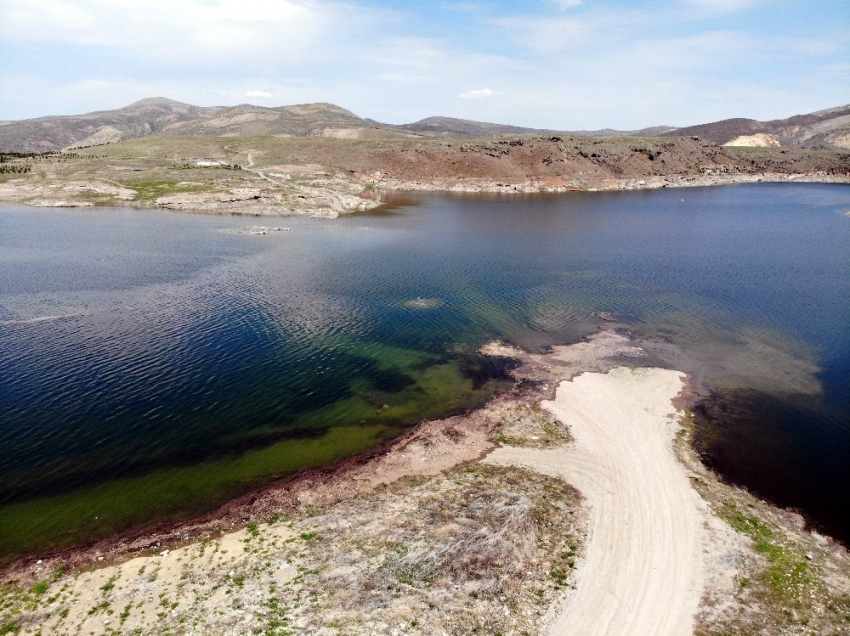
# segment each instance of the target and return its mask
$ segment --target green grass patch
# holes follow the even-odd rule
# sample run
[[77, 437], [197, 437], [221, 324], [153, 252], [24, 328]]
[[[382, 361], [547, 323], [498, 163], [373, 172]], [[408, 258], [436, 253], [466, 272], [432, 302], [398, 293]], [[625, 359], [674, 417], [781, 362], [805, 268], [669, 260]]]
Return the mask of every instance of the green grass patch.
[[[804, 588], [816, 582], [804, 554], [784, 544], [780, 535], [772, 526], [750, 513], [743, 511], [733, 502], [724, 502], [724, 515], [735, 530], [753, 539], [755, 551], [766, 558], [768, 565], [759, 577], [772, 601], [791, 604], [799, 599]], [[749, 587], [751, 583], [748, 578], [746, 584], [741, 581], [741, 587]]]
[[41, 581], [31, 587], [29, 592], [37, 596], [40, 596], [46, 593], [49, 588], [49, 582], [45, 581]]
[[189, 175], [183, 180], [174, 179], [150, 179], [128, 180], [123, 181], [122, 185], [137, 192], [136, 200], [141, 202], [154, 203], [157, 198], [171, 194], [198, 192], [205, 192], [217, 189], [210, 182], [193, 182]]

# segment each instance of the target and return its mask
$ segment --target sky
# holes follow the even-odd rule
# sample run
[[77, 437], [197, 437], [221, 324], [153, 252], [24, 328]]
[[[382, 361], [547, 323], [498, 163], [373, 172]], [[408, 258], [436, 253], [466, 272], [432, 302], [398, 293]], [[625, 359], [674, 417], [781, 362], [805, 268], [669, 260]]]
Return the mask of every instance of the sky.
[[327, 101], [385, 123], [407, 123], [435, 115], [564, 130], [611, 128], [627, 130], [656, 125], [687, 126], [736, 116], [770, 120], [850, 103], [850, 3], [845, 0], [601, 0], [429, 1], [407, 0], [0, 0], [0, 121], [117, 108], [145, 97], [162, 96], [202, 106], [250, 103], [269, 106]]

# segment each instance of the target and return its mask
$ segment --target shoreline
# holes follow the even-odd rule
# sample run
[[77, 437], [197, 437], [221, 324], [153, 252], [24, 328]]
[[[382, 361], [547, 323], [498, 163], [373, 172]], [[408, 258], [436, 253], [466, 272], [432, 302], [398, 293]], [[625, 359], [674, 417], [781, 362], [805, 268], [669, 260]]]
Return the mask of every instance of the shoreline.
[[807, 183], [850, 184], [850, 175], [837, 175], [820, 172], [804, 173], [734, 173], [714, 172], [709, 169], [704, 175], [679, 175], [651, 176], [617, 179], [569, 179], [535, 178], [512, 183], [492, 180], [433, 180], [429, 182], [414, 180], [369, 180], [378, 190], [397, 191], [456, 193], [481, 193], [524, 194], [582, 192], [632, 191], [672, 188], [704, 187], [756, 183]]
[[[379, 487], [403, 476], [406, 472], [397, 466], [398, 458], [408, 446], [461, 427], [460, 446], [440, 448], [447, 453], [444, 461], [430, 464], [427, 473], [415, 467], [411, 474], [431, 474], [451, 465], [464, 465], [483, 461], [501, 446], [488, 438], [482, 441], [482, 415], [501, 402], [516, 403], [548, 402], [555, 400], [558, 383], [588, 373], [606, 373], [620, 365], [664, 369], [682, 373], [687, 385], [673, 403], [678, 408], [687, 410], [716, 396], [705, 382], [704, 371], [697, 361], [681, 356], [675, 345], [657, 338], [647, 337], [630, 328], [602, 326], [573, 344], [549, 346], [544, 353], [531, 353], [498, 341], [484, 344], [478, 351], [484, 355], [509, 359], [517, 366], [507, 372], [515, 381], [510, 393], [499, 393], [482, 407], [436, 420], [424, 420], [399, 436], [352, 456], [320, 467], [303, 469], [224, 503], [209, 512], [178, 520], [157, 522], [148, 526], [126, 530], [95, 540], [66, 547], [16, 556], [0, 564], [0, 583], [36, 564], [59, 563], [63, 566], [82, 567], [128, 553], [139, 554], [168, 546], [182, 545], [205, 533], [220, 534], [239, 527], [260, 510], [273, 504], [284, 510], [298, 508], [309, 498], [314, 504], [325, 505], [341, 498], [359, 496], [366, 489]], [[818, 531], [822, 529], [802, 511], [775, 507], [803, 520], [806, 530]], [[746, 488], [724, 480], [700, 459], [700, 463], [720, 481], [741, 491]], [[384, 471], [384, 477], [363, 476]], [[691, 451], [698, 458], [696, 446], [692, 444]], [[563, 357], [562, 351], [572, 351], [569, 357]], [[553, 370], [552, 359], [560, 369]], [[839, 540], [829, 539], [844, 548]]]
[[[88, 543], [14, 558], [0, 566], [0, 582], [29, 571], [34, 565], [73, 567], [96, 565], [125, 554], [137, 554], [154, 551], [165, 546], [176, 546], [206, 533], [218, 533], [244, 525], [247, 519], [273, 504], [282, 510], [298, 507], [309, 497], [316, 503], [325, 505], [336, 497], [356, 496], [357, 487], [352, 491], [350, 484], [374, 486], [374, 478], [365, 479], [364, 474], [384, 472], [385, 478], [396, 479], [400, 474], [397, 464], [406, 447], [460, 428], [461, 434], [452, 433], [447, 437], [452, 443], [440, 446], [450, 462], [461, 456], [458, 463], [479, 461], [498, 447], [487, 439], [486, 430], [482, 430], [482, 413], [501, 400], [512, 402], [529, 402], [554, 399], [558, 375], [553, 375], [551, 367], [544, 360], [548, 353], [532, 354], [502, 343], [487, 343], [479, 350], [487, 356], [510, 358], [518, 364], [509, 373], [516, 383], [509, 394], [498, 395], [482, 408], [438, 420], [425, 420], [401, 436], [354, 456], [322, 467], [301, 470], [283, 479], [229, 501], [208, 513], [179, 521], [162, 522], [143, 528], [130, 530]], [[605, 329], [574, 344], [552, 349], [572, 347], [581, 352], [581, 362], [557, 360], [569, 370], [566, 379], [587, 371], [602, 371], [613, 367], [614, 362], [600, 357], [598, 347], [589, 339], [605, 340], [611, 336], [619, 337], [620, 330]], [[665, 343], [657, 342], [661, 358], [628, 348], [618, 349], [615, 355], [616, 362], [624, 362], [637, 355], [645, 361], [657, 364], [662, 358], [669, 361]]]
[[407, 192], [493, 194], [561, 194], [573, 192], [601, 192], [655, 190], [659, 189], [724, 186], [741, 184], [770, 183], [850, 184], [850, 174], [832, 174], [822, 171], [795, 173], [758, 172], [754, 173], [728, 172], [707, 168], [700, 175], [688, 174], [656, 175], [626, 178], [574, 178], [536, 177], [525, 179], [507, 179], [441, 178], [426, 180], [385, 178], [380, 176], [359, 173], [357, 183], [364, 188], [358, 193], [351, 189], [353, 184], [341, 178], [336, 180], [332, 189], [317, 187], [298, 195], [298, 207], [293, 207], [280, 195], [267, 195], [257, 190], [226, 194], [200, 191], [185, 195], [174, 195], [166, 200], [153, 202], [135, 200], [133, 191], [95, 180], [70, 184], [63, 189], [77, 188], [76, 193], [117, 198], [105, 203], [46, 196], [41, 190], [34, 190], [26, 179], [13, 179], [0, 183], [0, 204], [19, 204], [37, 208], [74, 209], [83, 208], [118, 207], [220, 216], [240, 216], [256, 218], [306, 217], [330, 219], [371, 212], [396, 205], [393, 201], [383, 201], [381, 195]]
[[[235, 500], [202, 517], [129, 532], [94, 543], [52, 553], [22, 557], [0, 567], [0, 584], [24, 589], [57, 574], [65, 582], [101, 580], [105, 588], [116, 577], [131, 586], [123, 564], [163, 563], [170, 553], [187, 555], [198, 546], [213, 545], [249, 545], [259, 524], [278, 518], [290, 519], [288, 527], [333, 514], [334, 510], [400, 494], [408, 496], [424, 483], [428, 502], [428, 485], [452, 475], [475, 474], [493, 464], [521, 466], [540, 472], [540, 461], [519, 461], [517, 457], [559, 457], [557, 466], [573, 466], [563, 460], [583, 451], [583, 429], [563, 411], [584, 395], [589, 409], [605, 408], [605, 404], [620, 403], [621, 397], [606, 398], [583, 389], [569, 399], [560, 390], [631, 377], [658, 377], [666, 387], [670, 376], [688, 378], [669, 396], [664, 390], [655, 398], [644, 396], [644, 389], [629, 389], [637, 399], [648, 399], [657, 411], [645, 423], [667, 420], [662, 436], [665, 442], [652, 448], [669, 455], [668, 468], [680, 474], [678, 490], [694, 501], [705, 521], [704, 575], [688, 589], [687, 611], [679, 615], [673, 634], [692, 613], [701, 634], [715, 633], [712, 626], [754, 621], [772, 596], [746, 596], [761, 592], [763, 583], [740, 585], [754, 579], [765, 557], [758, 549], [760, 536], [747, 525], [736, 525], [742, 506], [757, 524], [768, 523], [798, 567], [831, 571], [831, 576], [850, 577], [850, 561], [845, 548], [809, 530], [800, 516], [762, 503], [740, 489], [724, 484], [699, 461], [693, 448], [686, 407], [706, 396], [698, 368], [679, 369], [684, 363], [672, 345], [627, 331], [603, 328], [578, 342], [533, 355], [502, 343], [489, 343], [480, 349], [485, 355], [513, 357], [519, 365], [510, 372], [516, 382], [511, 392], [496, 396], [481, 409], [440, 420], [426, 421], [399, 438], [332, 466], [305, 471]], [[503, 619], [530, 621], [541, 630], [546, 622], [556, 626], [573, 604], [572, 589], [586, 591], [599, 575], [599, 550], [593, 547], [594, 530], [570, 548], [570, 565], [541, 606], [516, 601], [526, 614]], [[595, 625], [595, 613], [617, 616], [619, 604], [599, 606], [599, 591], [583, 604], [587, 625]], [[573, 518], [580, 528], [599, 501], [595, 494], [580, 502], [580, 514]], [[79, 623], [107, 632], [110, 618], [92, 624], [83, 610]], [[298, 537], [287, 530], [275, 530], [275, 537], [286, 542]], [[564, 429], [554, 427], [544, 412], [553, 412]], [[665, 611], [655, 598], [647, 597], [657, 613]], [[592, 486], [578, 477], [579, 492]], [[757, 611], [751, 617], [746, 608], [755, 603]], [[700, 524], [691, 524], [692, 532], [699, 532]], [[615, 425], [622, 416], [615, 416], [608, 425]], [[424, 630], [428, 621], [415, 619]], [[565, 472], [566, 484], [574, 480]], [[251, 563], [247, 548], [243, 556]]]

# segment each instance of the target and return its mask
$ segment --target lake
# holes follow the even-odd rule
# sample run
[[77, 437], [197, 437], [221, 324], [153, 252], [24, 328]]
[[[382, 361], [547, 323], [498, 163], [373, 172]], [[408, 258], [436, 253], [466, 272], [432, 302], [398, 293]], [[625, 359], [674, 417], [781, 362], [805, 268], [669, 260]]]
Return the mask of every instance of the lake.
[[[152, 522], [195, 515], [301, 468], [334, 462], [397, 436], [420, 420], [476, 407], [508, 384], [505, 361], [485, 359], [475, 352], [482, 343], [498, 337], [532, 350], [575, 341], [600, 327], [594, 312], [611, 312], [624, 326], [670, 340], [702, 368], [713, 396], [695, 408], [699, 449], [708, 463], [726, 477], [782, 505], [800, 509], [821, 528], [846, 541], [850, 536], [850, 222], [850, 186], [807, 184], [765, 184], [654, 191], [521, 196], [412, 195], [379, 213], [328, 220], [220, 217], [115, 208], [48, 210], [0, 205], [0, 558], [63, 546]], [[291, 229], [259, 236], [239, 231], [255, 223]]]

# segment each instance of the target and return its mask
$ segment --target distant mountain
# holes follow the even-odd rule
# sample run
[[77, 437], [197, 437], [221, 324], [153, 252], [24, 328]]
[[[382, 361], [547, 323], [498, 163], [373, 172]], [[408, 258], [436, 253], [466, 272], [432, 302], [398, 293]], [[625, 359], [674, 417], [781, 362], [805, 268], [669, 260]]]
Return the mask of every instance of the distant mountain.
[[850, 148], [850, 104], [804, 115], [797, 115], [786, 119], [763, 122], [750, 119], [736, 118], [705, 124], [677, 129], [664, 135], [673, 136], [698, 136], [722, 145], [760, 145], [803, 146], [813, 148]]
[[436, 116], [424, 119], [414, 123], [392, 126], [392, 128], [413, 133], [446, 137], [486, 137], [495, 135], [514, 134], [529, 134], [548, 133], [556, 131], [483, 122], [447, 117]]
[[594, 137], [607, 137], [630, 136], [655, 137], [677, 130], [677, 127], [665, 126], [654, 126], [632, 131], [625, 131], [607, 128], [605, 129], [590, 131], [575, 131], [570, 134]]
[[811, 147], [850, 147], [850, 105], [770, 122], [760, 122], [748, 119], [735, 119], [678, 129], [667, 126], [659, 126], [633, 131], [606, 129], [591, 131], [555, 131], [445, 117], [430, 117], [411, 124], [391, 125], [364, 118], [333, 104], [321, 103], [268, 107], [247, 104], [231, 107], [199, 107], [164, 98], [147, 98], [120, 109], [70, 116], [57, 116], [10, 122], [0, 122], [0, 151], [38, 152], [87, 147], [142, 137], [159, 136], [322, 136], [356, 138], [362, 137], [411, 136], [455, 138], [490, 138], [504, 135], [537, 134], [579, 135], [595, 137], [638, 136], [697, 136], [722, 144], [731, 142], [737, 145], [795, 145]]
[[[625, 131], [610, 129], [605, 129], [592, 131], [567, 131], [513, 126], [446, 117], [430, 117], [414, 123], [392, 126], [395, 129], [417, 134], [455, 138], [476, 138], [517, 134], [548, 134], [577, 135], [594, 137], [617, 136], [656, 136], [676, 129], [669, 126], [659, 126], [633, 131]], [[381, 127], [386, 125], [373, 122]]]

